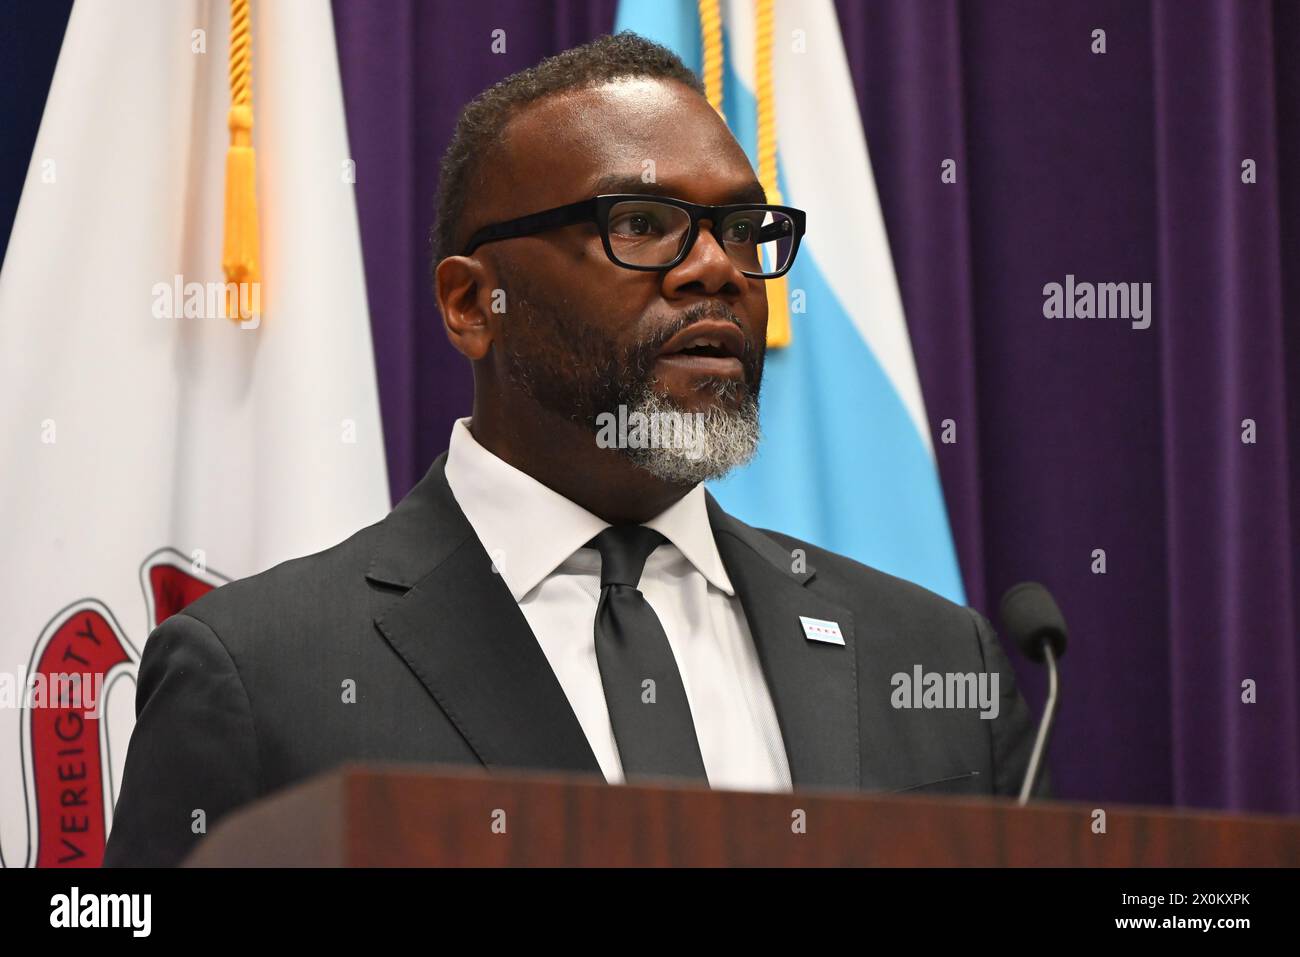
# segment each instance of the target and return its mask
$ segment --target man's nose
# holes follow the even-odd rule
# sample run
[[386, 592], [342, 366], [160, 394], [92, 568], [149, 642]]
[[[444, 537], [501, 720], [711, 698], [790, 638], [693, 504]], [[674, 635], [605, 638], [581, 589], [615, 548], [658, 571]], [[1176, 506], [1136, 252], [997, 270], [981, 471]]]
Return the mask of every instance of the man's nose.
[[694, 244], [682, 262], [668, 271], [664, 278], [665, 293], [671, 295], [702, 294], [708, 295], [739, 296], [745, 288], [746, 278], [718, 240], [714, 237], [712, 226], [701, 222]]

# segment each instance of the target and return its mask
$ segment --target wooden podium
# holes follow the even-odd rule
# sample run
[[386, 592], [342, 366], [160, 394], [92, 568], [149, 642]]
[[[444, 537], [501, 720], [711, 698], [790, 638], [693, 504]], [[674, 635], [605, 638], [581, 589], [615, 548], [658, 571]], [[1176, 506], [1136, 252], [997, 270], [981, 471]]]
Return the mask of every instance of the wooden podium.
[[827, 791], [779, 794], [606, 784], [597, 778], [521, 772], [507, 776], [461, 767], [402, 765], [346, 765], [241, 809], [222, 821], [185, 861], [185, 866], [485, 866], [1300, 866], [1300, 819], [1104, 806], [1106, 833], [1094, 833], [1094, 806], [1049, 802], [1022, 808], [1010, 800]]

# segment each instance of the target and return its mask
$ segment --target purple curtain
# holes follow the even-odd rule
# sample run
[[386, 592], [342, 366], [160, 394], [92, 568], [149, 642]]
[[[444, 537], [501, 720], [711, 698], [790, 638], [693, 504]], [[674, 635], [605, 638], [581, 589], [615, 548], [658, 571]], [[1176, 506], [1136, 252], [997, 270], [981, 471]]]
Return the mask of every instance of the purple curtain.
[[[1063, 665], [1064, 703], [1050, 761], [1059, 796], [1073, 799], [1300, 812], [1300, 638], [1300, 388], [1286, 374], [1300, 372], [1300, 196], [1281, 173], [1300, 164], [1300, 6], [1278, 0], [1086, 0], [1045, 4], [1038, 0], [838, 0], [837, 5], [868, 138], [970, 602], [992, 615], [1001, 591], [1022, 578], [1042, 580], [1058, 596], [1074, 639]], [[470, 371], [446, 343], [430, 291], [427, 250], [438, 161], [460, 106], [489, 82], [612, 28], [617, 0], [362, 3], [334, 0], [393, 492], [400, 497], [445, 447], [452, 419], [470, 408]], [[1044, 319], [1045, 284], [1152, 283], [1151, 328], [1135, 330], [1127, 320]], [[1042, 706], [1043, 677], [1018, 661], [1031, 704]], [[489, 49], [494, 29], [506, 30], [507, 53]], [[938, 441], [944, 419], [956, 423], [956, 443]], [[956, 183], [941, 182], [941, 163], [955, 160]], [[1105, 30], [1105, 53], [1093, 53], [1094, 30]]]

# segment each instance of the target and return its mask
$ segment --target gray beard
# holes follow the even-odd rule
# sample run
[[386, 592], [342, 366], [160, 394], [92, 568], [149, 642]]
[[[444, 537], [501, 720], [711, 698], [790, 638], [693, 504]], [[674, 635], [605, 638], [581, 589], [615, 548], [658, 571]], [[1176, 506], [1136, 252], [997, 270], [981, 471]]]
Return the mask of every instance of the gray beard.
[[[719, 478], [752, 460], [761, 439], [757, 399], [750, 393], [734, 408], [729, 401], [738, 384], [730, 380], [719, 380], [713, 387], [720, 402], [697, 415], [680, 409], [648, 385], [628, 403], [629, 414], [637, 412], [659, 420], [663, 434], [657, 446], [644, 448], [625, 448], [618, 450], [635, 465], [664, 482], [688, 485]], [[692, 418], [688, 434], [676, 435], [672, 423]]]
[[[512, 385], [546, 409], [591, 431], [594, 440], [598, 438], [600, 414], [616, 414], [619, 407], [659, 418], [661, 422], [691, 418], [691, 433], [675, 441], [671, 431], [656, 447], [640, 448], [620, 447], [616, 451], [639, 468], [668, 483], [690, 485], [719, 478], [753, 458], [759, 443], [758, 384], [761, 379], [761, 354], [756, 370], [747, 370], [754, 389], [730, 378], [711, 381], [717, 404], [697, 416], [677, 407], [665, 396], [654, 391], [656, 383], [651, 371], [658, 348], [677, 329], [663, 330], [662, 339], [622, 356], [615, 356], [608, 340], [567, 311], [542, 304], [525, 289], [511, 290], [512, 312], [524, 326], [521, 330], [508, 323], [502, 345], [508, 358], [507, 374]], [[565, 349], [527, 355], [522, 348], [528, 337], [518, 333], [533, 330], [539, 324], [548, 338], [560, 337], [569, 344]], [[682, 320], [682, 325], [719, 310], [702, 308]]]

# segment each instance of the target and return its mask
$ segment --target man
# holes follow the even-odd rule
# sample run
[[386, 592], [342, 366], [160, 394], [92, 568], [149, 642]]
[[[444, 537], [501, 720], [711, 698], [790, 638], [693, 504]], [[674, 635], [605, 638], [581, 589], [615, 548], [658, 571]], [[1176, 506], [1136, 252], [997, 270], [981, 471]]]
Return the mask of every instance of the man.
[[[474, 364], [473, 416], [456, 423], [448, 451], [386, 519], [330, 549], [218, 589], [167, 621], [149, 638], [141, 661], [136, 724], [105, 863], [176, 863], [198, 839], [194, 820], [211, 825], [238, 806], [347, 760], [415, 761], [595, 774], [610, 782], [672, 780], [714, 787], [784, 791], [797, 788], [917, 790], [1014, 794], [1031, 748], [1032, 721], [994, 634], [982, 617], [915, 586], [786, 536], [749, 527], [723, 511], [700, 484], [746, 461], [756, 450], [767, 309], [765, 278], [788, 270], [805, 224], [800, 210], [769, 206], [741, 148], [703, 97], [698, 79], [668, 50], [627, 33], [566, 52], [491, 88], [465, 109], [443, 164], [434, 257], [436, 294], [450, 342]], [[919, 707], [897, 684], [919, 670], [969, 677], [994, 693], [982, 706]]]

